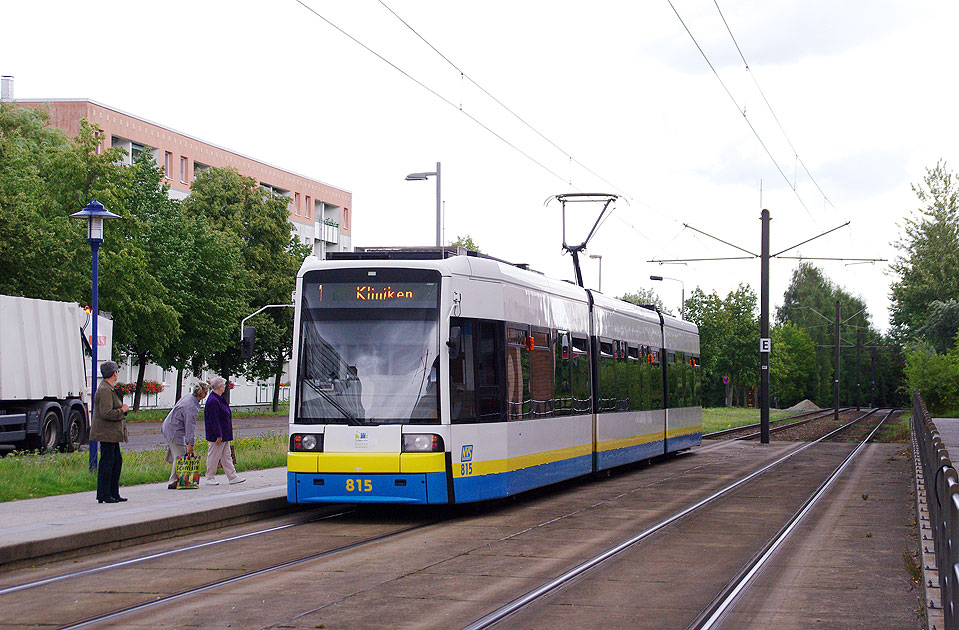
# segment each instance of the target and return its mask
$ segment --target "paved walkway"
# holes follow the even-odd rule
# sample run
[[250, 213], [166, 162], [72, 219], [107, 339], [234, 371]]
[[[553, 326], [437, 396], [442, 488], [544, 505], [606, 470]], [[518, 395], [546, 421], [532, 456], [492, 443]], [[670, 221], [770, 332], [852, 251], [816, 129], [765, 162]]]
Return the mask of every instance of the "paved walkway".
[[172, 530], [183, 528], [203, 529], [224, 521], [241, 522], [261, 513], [286, 509], [286, 467], [279, 468], [239, 473], [248, 481], [230, 486], [223, 475], [218, 476], [221, 485], [207, 487], [202, 480], [199, 489], [170, 491], [166, 482], [121, 487], [121, 493], [129, 501], [115, 504], [98, 504], [94, 491], [0, 503], [0, 570], [9, 563], [47, 556], [75, 553], [80, 549], [115, 548], [160, 537]]
[[959, 418], [933, 418], [932, 420], [939, 431], [940, 437], [944, 445], [949, 452], [951, 459], [955, 462], [959, 456]]

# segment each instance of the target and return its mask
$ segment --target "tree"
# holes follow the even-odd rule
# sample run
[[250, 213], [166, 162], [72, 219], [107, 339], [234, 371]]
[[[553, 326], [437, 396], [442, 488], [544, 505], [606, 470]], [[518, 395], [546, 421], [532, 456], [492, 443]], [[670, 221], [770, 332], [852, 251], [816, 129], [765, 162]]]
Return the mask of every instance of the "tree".
[[478, 246], [473, 240], [469, 234], [462, 236], [457, 236], [455, 240], [450, 243], [450, 247], [463, 247], [470, 251], [481, 252], [480, 248]]
[[645, 288], [641, 288], [632, 293], [627, 293], [617, 299], [641, 306], [652, 305], [656, 307], [663, 313], [667, 315], [673, 315], [672, 311], [666, 308], [663, 302], [656, 292], [652, 289]]
[[771, 395], [778, 399], [778, 407], [789, 407], [808, 397], [810, 392], [815, 389], [817, 380], [816, 351], [815, 343], [807, 333], [791, 322], [772, 327], [771, 336], [772, 350], [770, 354], [770, 385]]
[[[274, 194], [260, 187], [255, 179], [242, 176], [234, 169], [212, 168], [197, 175], [193, 183], [191, 195], [182, 203], [188, 215], [205, 217], [213, 227], [226, 235], [239, 246], [243, 269], [242, 286], [245, 297], [244, 308], [219, 322], [228, 337], [238, 335], [241, 318], [266, 305], [289, 303], [299, 266], [309, 252], [309, 248], [299, 243], [288, 220], [288, 199]], [[263, 330], [255, 345], [256, 356], [245, 368], [239, 359], [238, 344], [229, 343], [221, 350], [197, 357], [198, 361], [216, 370], [226, 379], [234, 368], [256, 377], [265, 373], [264, 362], [272, 366], [270, 370], [275, 378], [275, 399], [278, 391], [283, 362], [277, 367], [276, 356], [288, 357], [292, 347], [292, 319], [278, 310], [268, 312], [279, 332]]]
[[928, 313], [925, 323], [916, 331], [919, 337], [932, 345], [936, 352], [944, 354], [953, 346], [959, 332], [959, 300], [951, 299], [946, 301], [935, 300], [929, 306]]
[[904, 338], [915, 338], [930, 316], [929, 305], [937, 300], [959, 300], [959, 189], [953, 173], [949, 171], [941, 160], [933, 169], [927, 168], [923, 183], [913, 185], [912, 189], [924, 205], [905, 218], [902, 227], [903, 236], [892, 244], [902, 252], [890, 267], [898, 277], [891, 285], [891, 315], [898, 334]]
[[66, 191], [74, 179], [75, 169], [65, 166], [81, 163], [84, 146], [70, 141], [61, 131], [46, 127], [49, 117], [44, 111], [3, 102], [0, 106], [0, 217], [0, 293], [44, 299], [88, 302], [90, 293], [90, 250], [85, 241], [85, 225], [67, 216], [81, 209], [90, 199], [78, 203], [75, 195], [67, 199]]
[[698, 286], [685, 302], [686, 320], [696, 323], [699, 329], [704, 406], [722, 406], [728, 404], [727, 388], [722, 381], [723, 376], [729, 376], [731, 369], [730, 355], [724, 351], [729, 333], [728, 314], [725, 310], [722, 299], [714, 292], [707, 294]]
[[104, 304], [109, 305], [114, 317], [114, 348], [135, 358], [138, 368], [133, 410], [138, 411], [147, 363], [161, 360], [168, 345], [180, 335], [180, 295], [178, 291], [184, 261], [175, 255], [180, 235], [168, 226], [178, 213], [177, 202], [169, 198], [163, 180], [163, 172], [157, 164], [151, 151], [147, 149], [142, 152], [129, 167], [122, 169], [123, 184], [117, 191], [119, 213], [124, 218], [106, 234], [111, 246], [105, 257], [104, 288]]
[[937, 353], [927, 344], [913, 344], [906, 354], [905, 372], [910, 390], [919, 390], [929, 411], [935, 415], [959, 417], [959, 341], [950, 350], [942, 354]]

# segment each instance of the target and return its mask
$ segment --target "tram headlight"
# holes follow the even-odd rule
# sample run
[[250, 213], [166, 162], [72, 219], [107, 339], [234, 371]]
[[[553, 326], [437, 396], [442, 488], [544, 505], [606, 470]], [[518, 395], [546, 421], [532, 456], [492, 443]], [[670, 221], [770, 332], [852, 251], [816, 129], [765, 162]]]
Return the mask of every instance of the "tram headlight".
[[296, 452], [310, 451], [311, 452], [321, 452], [323, 449], [323, 434], [301, 434], [297, 433], [290, 436], [290, 450]]
[[402, 452], [440, 452], [444, 451], [444, 442], [441, 436], [434, 434], [404, 434], [403, 439]]

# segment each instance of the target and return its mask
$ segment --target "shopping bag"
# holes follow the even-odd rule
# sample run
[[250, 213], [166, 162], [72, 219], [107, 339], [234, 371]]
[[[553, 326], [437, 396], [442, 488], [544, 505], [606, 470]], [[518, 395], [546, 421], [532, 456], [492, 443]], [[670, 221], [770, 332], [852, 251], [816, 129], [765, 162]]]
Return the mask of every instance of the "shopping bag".
[[199, 457], [192, 455], [184, 455], [177, 458], [176, 463], [177, 485], [177, 489], [195, 489], [199, 488], [199, 474], [200, 464]]

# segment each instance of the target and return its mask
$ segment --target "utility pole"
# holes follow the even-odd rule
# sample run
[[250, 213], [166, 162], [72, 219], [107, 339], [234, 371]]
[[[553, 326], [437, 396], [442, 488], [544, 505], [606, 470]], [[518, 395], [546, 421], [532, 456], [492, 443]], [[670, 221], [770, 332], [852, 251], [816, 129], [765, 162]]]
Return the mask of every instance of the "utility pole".
[[858, 412], [861, 408], [861, 384], [860, 371], [861, 349], [861, 329], [857, 328], [856, 335], [857, 336], [856, 343], [856, 406]]
[[770, 441], [769, 414], [769, 355], [770, 351], [769, 326], [769, 271], [770, 249], [770, 214], [768, 209], [763, 209], [761, 213], [762, 230], [761, 239], [761, 271], [760, 338], [760, 377], [761, 443], [767, 445]]
[[834, 369], [834, 420], [838, 422], [839, 418], [839, 414], [840, 396], [839, 392], [840, 376], [840, 340], [841, 308], [841, 303], [838, 299], [835, 303], [835, 314]]
[[871, 379], [871, 401], [870, 406], [874, 408], [876, 407], [875, 378], [875, 347], [870, 346], [870, 357]]

